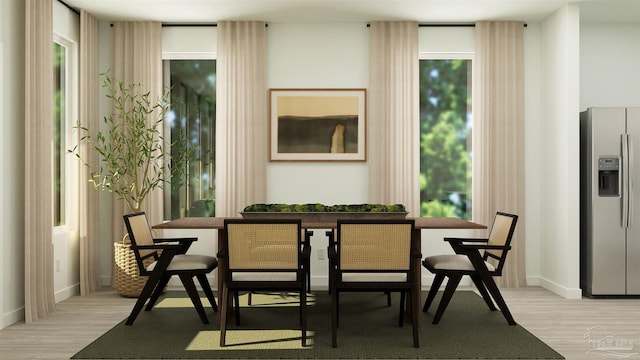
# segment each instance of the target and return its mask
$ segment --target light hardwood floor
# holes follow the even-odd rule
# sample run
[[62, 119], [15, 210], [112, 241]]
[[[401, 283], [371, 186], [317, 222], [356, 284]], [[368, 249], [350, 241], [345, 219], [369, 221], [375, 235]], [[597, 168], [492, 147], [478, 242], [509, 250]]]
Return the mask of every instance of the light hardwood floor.
[[[585, 336], [591, 327], [603, 327], [613, 336], [633, 342], [633, 350], [627, 352], [631, 359], [640, 359], [640, 299], [565, 299], [539, 287], [528, 287], [516, 289], [502, 289], [503, 294], [517, 322], [568, 359], [606, 359], [606, 356], [589, 351], [594, 347]], [[0, 331], [0, 359], [67, 359], [126, 317], [131, 309], [135, 300], [120, 297], [108, 288], [86, 297], [75, 296], [58, 304], [56, 312], [46, 318], [27, 325], [23, 323], [14, 324]], [[600, 328], [598, 334], [603, 334]]]

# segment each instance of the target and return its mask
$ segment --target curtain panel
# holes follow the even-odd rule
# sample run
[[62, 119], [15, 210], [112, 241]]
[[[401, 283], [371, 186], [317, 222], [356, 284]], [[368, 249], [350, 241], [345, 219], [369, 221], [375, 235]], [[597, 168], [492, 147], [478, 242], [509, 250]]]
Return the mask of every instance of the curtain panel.
[[[99, 199], [99, 193], [89, 181], [91, 172], [88, 167], [82, 165], [80, 169], [79, 190], [79, 235], [80, 257], [80, 295], [87, 295], [101, 288], [100, 271]], [[93, 138], [100, 125], [98, 108], [99, 88], [100, 82], [98, 64], [98, 19], [81, 9], [80, 18], [80, 57], [79, 66], [80, 70], [79, 95], [79, 125], [90, 130], [90, 134]], [[85, 143], [80, 143], [79, 154], [93, 168], [97, 168], [99, 161], [98, 154]]]
[[419, 158], [420, 154], [419, 143], [419, 73], [418, 22], [371, 22], [370, 27], [370, 84], [367, 96], [367, 124], [368, 136], [367, 157], [369, 165], [369, 201], [375, 203], [401, 203], [405, 205], [410, 216], [419, 216]]
[[524, 136], [524, 26], [522, 22], [508, 21], [507, 22], [477, 22], [475, 30], [475, 42], [476, 50], [473, 68], [474, 121], [473, 126], [473, 220], [481, 223], [490, 225], [497, 210], [519, 215], [511, 251], [505, 265], [502, 278], [496, 280], [500, 285], [510, 287], [526, 286], [525, 261], [525, 223]]
[[53, 0], [26, 0], [25, 7], [25, 140], [24, 162], [25, 170], [25, 240], [25, 322], [29, 323], [44, 317], [55, 311], [54, 281], [53, 274], [53, 184], [51, 180], [53, 172], [53, 121], [54, 117], [53, 50]]
[[[134, 83], [140, 84], [140, 91], [149, 91], [151, 100], [161, 99], [163, 90], [162, 73], [162, 26], [160, 22], [146, 21], [142, 22], [114, 22], [114, 51], [112, 76], [121, 81], [126, 85]], [[163, 189], [156, 189], [147, 195], [141, 207], [147, 214], [150, 224], [156, 224], [163, 221]], [[113, 194], [112, 219], [112, 241], [121, 241], [125, 233], [123, 215], [131, 211], [122, 200], [118, 199], [117, 195]]]
[[216, 121], [216, 197], [215, 210], [216, 216], [236, 216], [246, 206], [252, 203], [261, 203], [266, 201], [266, 185], [267, 137], [266, 38], [266, 23], [259, 21], [223, 21], [217, 23], [217, 58]]

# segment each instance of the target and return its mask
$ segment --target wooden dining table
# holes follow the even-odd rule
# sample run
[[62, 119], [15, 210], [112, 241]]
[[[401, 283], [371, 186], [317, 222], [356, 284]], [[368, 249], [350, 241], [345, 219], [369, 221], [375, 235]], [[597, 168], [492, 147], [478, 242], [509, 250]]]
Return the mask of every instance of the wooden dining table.
[[[239, 217], [186, 217], [158, 224], [153, 226], [154, 229], [208, 229], [217, 230], [218, 234], [217, 249], [216, 253], [227, 245], [224, 229], [224, 219], [234, 219]], [[430, 217], [405, 217], [414, 220], [414, 236], [418, 240], [414, 242], [421, 247], [421, 234], [423, 229], [486, 229], [487, 226], [462, 219], [456, 218]], [[305, 220], [303, 217], [301, 225], [303, 229], [335, 229], [337, 226], [337, 221], [319, 221]], [[416, 272], [415, 276], [421, 280], [421, 259], [415, 258], [414, 268]], [[218, 290], [222, 289], [222, 284], [224, 277], [224, 269], [218, 268], [217, 282]], [[218, 304], [220, 300], [221, 291], [218, 291]], [[421, 253], [421, 248], [413, 250], [418, 253]]]

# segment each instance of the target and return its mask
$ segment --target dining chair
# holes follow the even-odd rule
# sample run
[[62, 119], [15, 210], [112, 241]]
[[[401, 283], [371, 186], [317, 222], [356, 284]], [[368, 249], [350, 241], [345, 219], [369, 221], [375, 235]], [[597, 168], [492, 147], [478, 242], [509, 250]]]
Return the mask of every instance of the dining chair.
[[[225, 219], [224, 224], [224, 236], [227, 244], [218, 253], [224, 276], [222, 284], [220, 339], [220, 346], [226, 346], [227, 320], [233, 298], [235, 298], [235, 308], [236, 324], [240, 325], [240, 308], [237, 295], [239, 291], [257, 292], [268, 291], [295, 292], [299, 293], [299, 315], [301, 326], [301, 338], [302, 346], [306, 346], [307, 340], [306, 330], [307, 326], [306, 303], [307, 291], [307, 278], [310, 250], [309, 242], [303, 242], [301, 220], [269, 219]], [[305, 231], [305, 239], [307, 235], [311, 231]]]
[[419, 322], [420, 260], [421, 256], [414, 232], [414, 221], [409, 219], [387, 220], [338, 220], [335, 234], [329, 231], [330, 289], [332, 300], [332, 347], [337, 347], [337, 332], [339, 325], [339, 304], [341, 292], [400, 292], [399, 326], [403, 326], [405, 314], [405, 299], [408, 299], [408, 305], [411, 317], [414, 347], [419, 348]]
[[437, 294], [444, 279], [449, 278], [433, 320], [433, 324], [438, 324], [452, 297], [462, 277], [468, 274], [491, 311], [497, 310], [493, 301], [497, 304], [506, 320], [511, 326], [516, 324], [493, 278], [501, 275], [511, 244], [518, 217], [517, 215], [497, 211], [488, 238], [452, 238], [448, 237], [444, 239], [452, 246], [455, 254], [438, 255], [426, 257], [423, 261], [423, 266], [435, 275], [434, 279], [423, 308], [423, 312], [427, 312]]
[[[217, 311], [217, 305], [213, 293], [206, 275], [215, 269], [219, 265], [217, 260], [214, 256], [200, 255], [190, 255], [185, 253], [197, 238], [154, 238], [145, 213], [141, 212], [128, 214], [123, 217], [131, 244], [131, 248], [134, 252], [141, 276], [148, 276], [148, 279], [125, 324], [131, 326], [147, 301], [146, 311], [150, 311], [156, 303], [172, 276], [177, 275], [182, 282], [201, 320], [205, 324], [209, 323], [193, 278], [197, 278], [214, 311]], [[149, 265], [147, 259], [154, 259]]]

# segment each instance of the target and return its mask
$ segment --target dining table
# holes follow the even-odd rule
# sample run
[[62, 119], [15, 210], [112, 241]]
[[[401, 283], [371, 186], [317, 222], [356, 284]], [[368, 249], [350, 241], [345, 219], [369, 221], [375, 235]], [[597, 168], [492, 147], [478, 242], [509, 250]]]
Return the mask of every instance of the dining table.
[[[154, 225], [152, 228], [160, 230], [163, 229], [208, 229], [217, 230], [217, 251], [226, 247], [227, 243], [224, 231], [224, 221], [227, 219], [236, 219], [240, 217], [186, 217]], [[417, 253], [421, 253], [421, 234], [423, 229], [486, 229], [488, 226], [459, 218], [445, 217], [405, 217], [414, 221], [414, 237], [418, 240], [414, 242], [419, 248], [411, 249]], [[335, 229], [337, 226], [337, 218], [334, 220], [320, 220], [306, 219], [301, 216], [301, 225], [303, 229], [313, 230], [314, 229]], [[224, 270], [219, 266], [217, 278], [217, 289], [222, 289], [222, 284], [224, 277]], [[416, 262], [413, 267], [415, 269], [417, 278], [421, 280], [421, 259], [415, 258]], [[218, 291], [218, 304], [220, 300], [221, 291]], [[289, 218], [295, 218], [293, 212]]]

